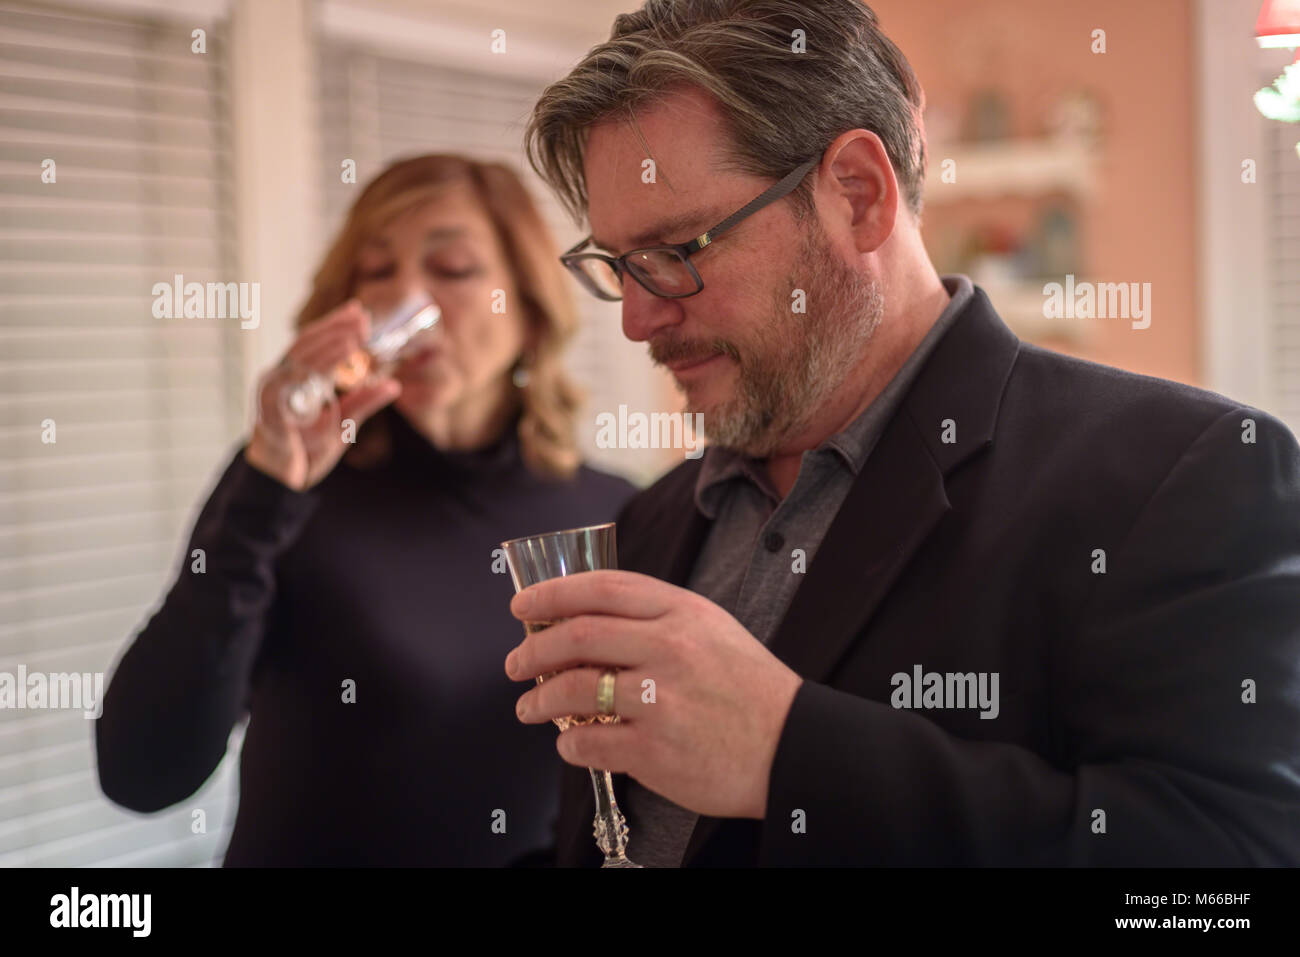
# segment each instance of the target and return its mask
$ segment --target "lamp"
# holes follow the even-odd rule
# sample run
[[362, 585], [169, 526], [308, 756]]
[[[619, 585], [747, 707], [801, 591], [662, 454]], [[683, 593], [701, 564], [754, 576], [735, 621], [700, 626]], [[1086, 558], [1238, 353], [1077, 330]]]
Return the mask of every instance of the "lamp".
[[1255, 32], [1258, 44], [1263, 48], [1279, 48], [1294, 49], [1300, 46], [1300, 0], [1264, 0], [1256, 25]]

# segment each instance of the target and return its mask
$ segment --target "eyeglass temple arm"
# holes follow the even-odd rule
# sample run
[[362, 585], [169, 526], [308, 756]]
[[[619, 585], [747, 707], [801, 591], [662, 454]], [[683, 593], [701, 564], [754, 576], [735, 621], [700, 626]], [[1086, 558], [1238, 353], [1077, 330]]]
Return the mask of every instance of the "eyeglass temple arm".
[[745, 206], [690, 243], [698, 249], [706, 246], [724, 232], [764, 206], [781, 199], [795, 189], [811, 169], [819, 163], [821, 157], [814, 157], [792, 171]]

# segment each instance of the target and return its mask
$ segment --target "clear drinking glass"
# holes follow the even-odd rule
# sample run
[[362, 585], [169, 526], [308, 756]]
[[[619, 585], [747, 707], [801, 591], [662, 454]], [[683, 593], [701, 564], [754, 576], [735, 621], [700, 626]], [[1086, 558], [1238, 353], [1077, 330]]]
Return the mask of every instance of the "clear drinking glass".
[[345, 392], [358, 386], [373, 374], [385, 371], [395, 363], [416, 335], [437, 325], [441, 317], [439, 308], [426, 294], [409, 298], [375, 322], [365, 347], [354, 352], [338, 364], [329, 374], [313, 373], [286, 384], [281, 391], [281, 408], [288, 419], [299, 425], [308, 425], [315, 421], [324, 407], [334, 400], [336, 392]]
[[[549, 533], [507, 541], [501, 544], [517, 592], [540, 581], [579, 572], [617, 567], [615, 524], [607, 524]], [[627, 858], [628, 826], [615, 800], [611, 773], [589, 768], [596, 799], [595, 838], [606, 859], [601, 867], [640, 867]], [[575, 724], [618, 723], [618, 715], [574, 715], [553, 719], [562, 733]], [[557, 622], [526, 622], [526, 633], [535, 633]], [[538, 685], [556, 673], [549, 673], [536, 678]]]

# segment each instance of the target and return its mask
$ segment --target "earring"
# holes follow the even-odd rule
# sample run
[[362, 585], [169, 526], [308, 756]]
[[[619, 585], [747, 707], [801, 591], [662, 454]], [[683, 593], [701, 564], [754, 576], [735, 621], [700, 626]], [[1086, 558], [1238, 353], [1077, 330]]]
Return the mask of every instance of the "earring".
[[512, 372], [512, 381], [516, 388], [522, 389], [527, 386], [530, 380], [530, 373], [525, 363], [525, 360], [522, 358], [516, 362]]

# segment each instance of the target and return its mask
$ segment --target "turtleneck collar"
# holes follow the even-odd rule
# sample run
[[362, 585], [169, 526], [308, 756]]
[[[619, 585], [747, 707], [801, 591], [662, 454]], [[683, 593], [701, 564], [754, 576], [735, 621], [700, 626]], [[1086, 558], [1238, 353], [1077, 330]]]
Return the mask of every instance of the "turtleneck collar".
[[521, 466], [521, 459], [518, 435], [519, 415], [514, 416], [507, 424], [502, 434], [485, 447], [469, 450], [448, 450], [439, 448], [420, 432], [395, 407], [389, 406], [378, 414], [386, 418], [393, 444], [394, 459], [399, 462], [419, 463], [450, 471], [468, 474], [481, 474], [501, 472]]

